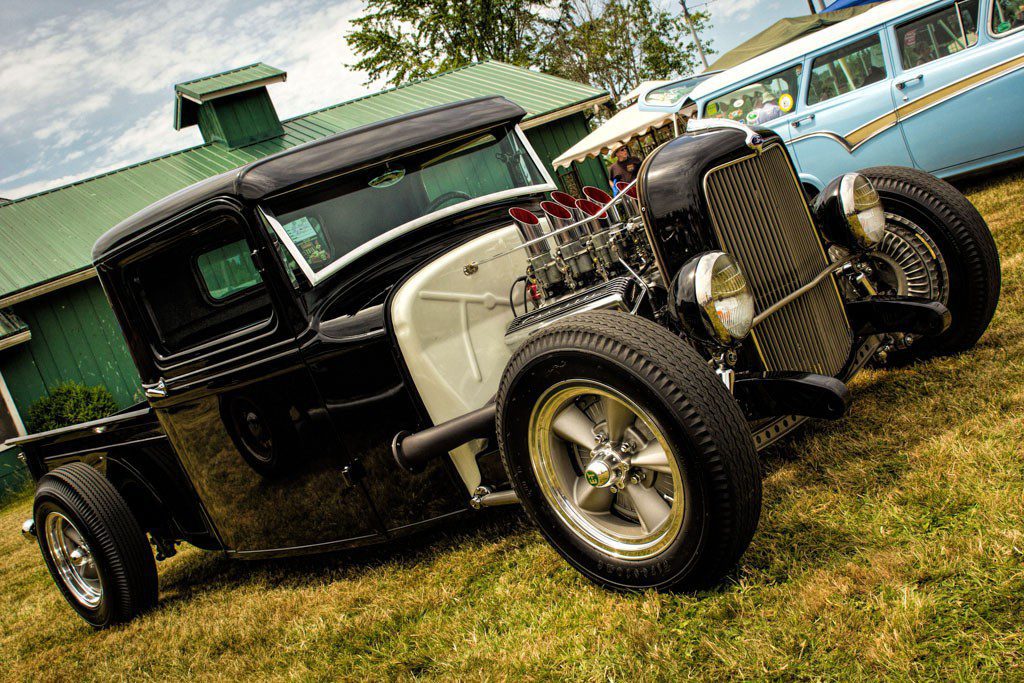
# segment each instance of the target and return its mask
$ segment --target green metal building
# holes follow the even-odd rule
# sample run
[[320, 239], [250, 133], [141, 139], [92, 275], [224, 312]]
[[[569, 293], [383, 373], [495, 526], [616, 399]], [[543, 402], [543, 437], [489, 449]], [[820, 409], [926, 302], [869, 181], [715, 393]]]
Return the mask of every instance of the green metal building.
[[[560, 78], [490, 60], [281, 121], [266, 86], [286, 81], [286, 72], [259, 63], [175, 85], [174, 127], [199, 126], [204, 144], [0, 205], [0, 442], [26, 431], [23, 418], [32, 404], [59, 383], [72, 380], [89, 385], [106, 385], [122, 408], [142, 399], [138, 376], [90, 262], [92, 244], [107, 229], [155, 201], [196, 182], [303, 143], [419, 109], [485, 95], [503, 95], [528, 111], [521, 126], [546, 164], [589, 133], [588, 117], [609, 99], [606, 92]], [[570, 193], [587, 184], [604, 185], [605, 175], [600, 161], [592, 159], [557, 172], [556, 181]], [[0, 497], [25, 476], [14, 451], [0, 449]]]

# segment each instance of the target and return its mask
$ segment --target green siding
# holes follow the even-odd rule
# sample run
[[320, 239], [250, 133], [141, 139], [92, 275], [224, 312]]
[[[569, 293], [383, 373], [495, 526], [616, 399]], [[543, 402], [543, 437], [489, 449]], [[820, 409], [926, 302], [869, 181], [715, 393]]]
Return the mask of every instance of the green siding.
[[29, 326], [33, 336], [30, 341], [0, 352], [0, 369], [23, 420], [28, 418], [28, 408], [51, 388], [64, 381], [72, 380], [88, 385], [104, 385], [109, 389], [120, 406], [125, 407], [141, 399], [140, 382], [120, 329], [97, 281], [89, 280], [15, 306], [15, 311]]
[[[578, 113], [526, 131], [527, 136], [549, 173], [558, 178], [552, 166], [552, 161], [591, 132], [584, 113]], [[590, 158], [582, 162], [573, 163], [583, 185], [591, 185], [605, 189], [608, 183], [603, 164], [597, 159]]]
[[10, 496], [28, 488], [30, 478], [27, 470], [18, 457], [20, 449], [16, 448], [4, 449], [0, 446], [0, 503], [4, 502]]

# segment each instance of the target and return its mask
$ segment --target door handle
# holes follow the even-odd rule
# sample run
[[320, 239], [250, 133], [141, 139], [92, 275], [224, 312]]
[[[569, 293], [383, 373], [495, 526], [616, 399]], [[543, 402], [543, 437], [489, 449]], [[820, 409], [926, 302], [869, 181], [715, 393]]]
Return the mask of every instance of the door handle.
[[798, 128], [801, 124], [813, 121], [815, 120], [815, 115], [813, 113], [807, 116], [793, 121], [791, 124], [794, 128]]
[[145, 394], [147, 398], [161, 398], [167, 396], [167, 391], [164, 379], [160, 378], [156, 384], [145, 388]]
[[906, 86], [923, 81], [923, 74], [916, 75], [917, 76], [901, 81], [895, 83], [895, 87], [899, 90], [903, 90]]

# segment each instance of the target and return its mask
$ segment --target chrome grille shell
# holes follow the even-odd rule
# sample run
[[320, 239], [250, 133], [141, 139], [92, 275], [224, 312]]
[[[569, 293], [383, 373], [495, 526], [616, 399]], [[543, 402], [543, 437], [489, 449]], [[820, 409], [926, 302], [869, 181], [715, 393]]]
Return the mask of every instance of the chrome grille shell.
[[[713, 228], [721, 247], [739, 261], [754, 295], [757, 314], [809, 282], [825, 268], [828, 261], [807, 207], [802, 189], [784, 148], [778, 144], [770, 144], [764, 150], [713, 168], [704, 175], [703, 185]], [[818, 285], [762, 321], [750, 335], [767, 370], [792, 370], [837, 376], [849, 359], [853, 338], [833, 275], [829, 276]]]

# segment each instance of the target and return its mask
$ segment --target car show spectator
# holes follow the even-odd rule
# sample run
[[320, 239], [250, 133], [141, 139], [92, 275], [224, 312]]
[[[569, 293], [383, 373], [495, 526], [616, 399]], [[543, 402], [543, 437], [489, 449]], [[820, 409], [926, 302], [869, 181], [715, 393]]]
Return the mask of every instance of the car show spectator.
[[641, 160], [631, 154], [630, 150], [625, 146], [620, 146], [614, 153], [616, 160], [609, 168], [610, 183], [614, 187], [615, 183], [619, 181], [629, 183], [633, 181], [636, 177], [641, 164]]

